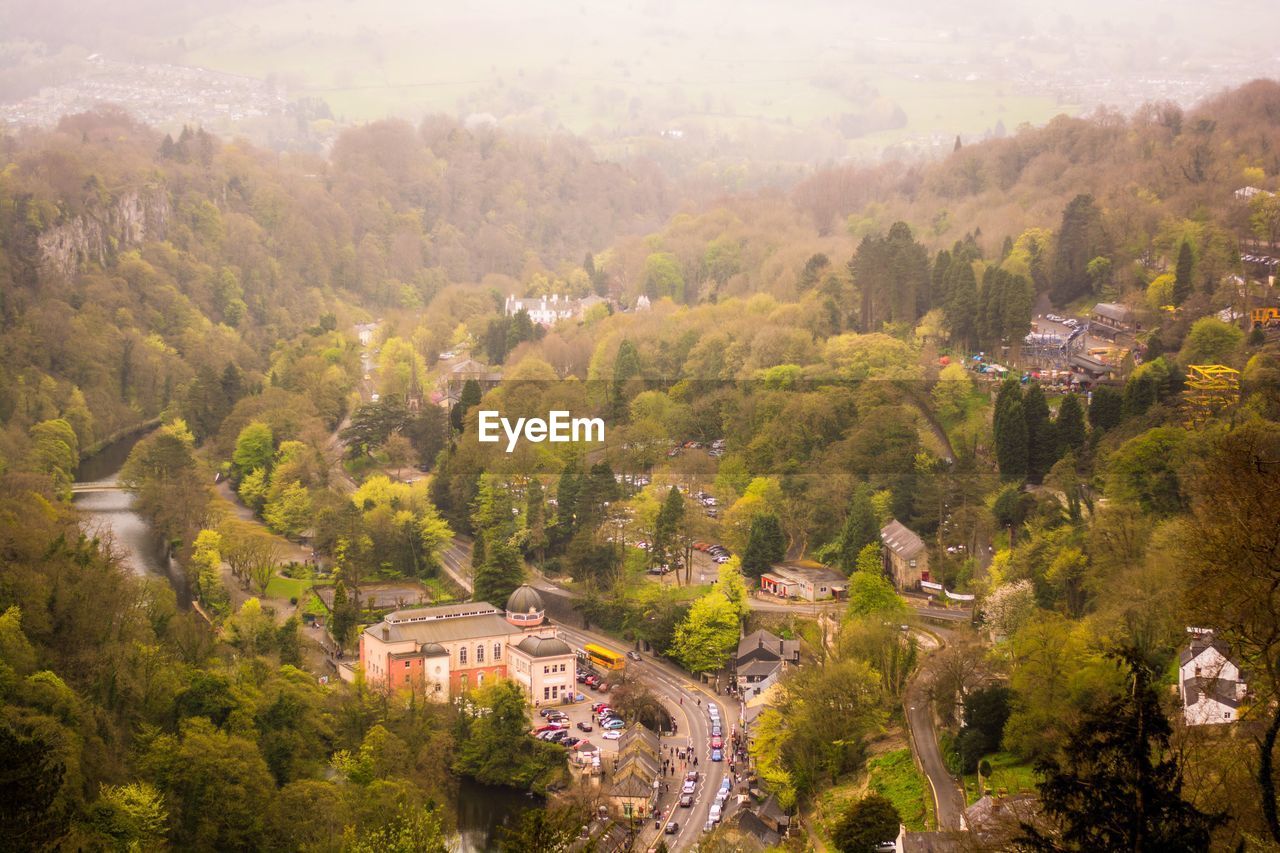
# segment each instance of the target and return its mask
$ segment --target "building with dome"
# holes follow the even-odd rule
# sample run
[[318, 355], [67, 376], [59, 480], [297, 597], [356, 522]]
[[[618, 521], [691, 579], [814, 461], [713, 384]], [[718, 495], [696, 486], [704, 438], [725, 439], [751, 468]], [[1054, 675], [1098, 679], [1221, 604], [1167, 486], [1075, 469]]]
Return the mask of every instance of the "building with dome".
[[537, 627], [543, 624], [545, 617], [545, 608], [540, 594], [531, 586], [524, 584], [519, 587], [509, 596], [505, 609], [507, 621], [514, 625], [522, 628]]
[[526, 584], [513, 591], [503, 611], [483, 601], [401, 610], [387, 614], [380, 623], [366, 627], [359, 637], [359, 654], [368, 684], [395, 691], [417, 690], [430, 700], [446, 701], [496, 678], [510, 678], [521, 686], [532, 705], [570, 703], [575, 693], [576, 653], [545, 621], [545, 607], [539, 592]]

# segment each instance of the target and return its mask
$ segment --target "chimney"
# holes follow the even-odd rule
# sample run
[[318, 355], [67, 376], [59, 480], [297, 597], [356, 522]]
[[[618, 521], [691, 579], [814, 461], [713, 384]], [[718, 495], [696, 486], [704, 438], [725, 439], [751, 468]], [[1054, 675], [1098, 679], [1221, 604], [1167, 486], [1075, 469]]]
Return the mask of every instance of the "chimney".
[[385, 642], [389, 641], [389, 626], [384, 624], [381, 629], [382, 637], [383, 641]]
[[761, 635], [758, 640], [758, 648], [763, 649], [764, 646], [763, 635]]
[[784, 655], [784, 641], [780, 637], [779, 642], [779, 655], [782, 656]]

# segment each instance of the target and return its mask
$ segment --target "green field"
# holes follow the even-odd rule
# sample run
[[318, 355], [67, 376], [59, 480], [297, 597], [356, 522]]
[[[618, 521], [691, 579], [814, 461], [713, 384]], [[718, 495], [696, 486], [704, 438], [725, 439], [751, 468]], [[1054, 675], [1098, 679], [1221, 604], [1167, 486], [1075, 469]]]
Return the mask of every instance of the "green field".
[[[717, 2], [690, 4], [662, 15], [646, 4], [618, 5], [601, 14], [569, 2], [550, 8], [501, 0], [483, 6], [413, 5], [381, 0], [358, 4], [328, 0], [288, 1], [206, 16], [184, 38], [187, 63], [282, 82], [290, 95], [322, 98], [340, 119], [358, 122], [393, 116], [490, 114], [506, 124], [537, 130], [563, 129], [583, 135], [613, 154], [638, 153], [657, 143], [671, 148], [656, 153], [680, 157], [679, 147], [720, 140], [748, 148], [753, 157], [783, 162], [878, 154], [888, 145], [923, 136], [983, 133], [1001, 121], [1010, 132], [1023, 122], [1038, 123], [1075, 108], [1041, 95], [1018, 93], [1011, 83], [960, 70], [971, 55], [940, 32], [925, 33], [885, 12], [853, 12]], [[905, 126], [846, 139], [836, 126], [841, 115], [866, 113], [894, 104], [906, 114]], [[687, 131], [685, 143], [658, 140], [661, 131], [674, 127]], [[872, 35], [867, 16], [883, 14]]]
[[313, 585], [314, 581], [310, 579], [302, 579], [290, 578], [277, 574], [271, 578], [266, 591], [266, 598], [278, 598], [297, 599], [301, 601], [304, 594]]
[[[1037, 779], [1034, 769], [1030, 765], [1020, 762], [1012, 753], [1000, 752], [985, 757], [992, 769], [991, 778], [982, 780], [985, 793], [1004, 791], [1008, 796], [1035, 790]], [[967, 803], [972, 803], [979, 799], [976, 774], [964, 775], [965, 794]]]
[[883, 796], [896, 806], [905, 826], [912, 831], [924, 831], [931, 828], [934, 822], [932, 795], [926, 780], [916, 767], [909, 748], [902, 748], [878, 756], [868, 761], [869, 789]]

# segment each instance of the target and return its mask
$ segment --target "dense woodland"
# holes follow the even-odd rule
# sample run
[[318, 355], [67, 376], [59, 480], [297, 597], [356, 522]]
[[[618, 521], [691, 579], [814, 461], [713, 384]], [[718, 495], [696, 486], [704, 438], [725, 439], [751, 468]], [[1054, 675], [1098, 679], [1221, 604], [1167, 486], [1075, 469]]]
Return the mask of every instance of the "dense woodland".
[[[980, 598], [979, 632], [946, 648], [932, 687], [948, 755], [961, 773], [996, 755], [1040, 773], [1044, 812], [1021, 842], [1033, 849], [1125, 848], [1144, 833], [1187, 849], [1280, 843], [1272, 755], [1280, 725], [1280, 616], [1272, 596], [1280, 515], [1280, 348], [1220, 313], [1269, 296], [1240, 254], [1280, 239], [1278, 196], [1235, 197], [1240, 186], [1280, 190], [1280, 84], [1259, 81], [1188, 111], [1157, 104], [1131, 117], [1066, 118], [923, 165], [823, 170], [795, 188], [672, 211], [678, 195], [650, 165], [603, 165], [575, 140], [535, 141], [433, 120], [417, 127], [386, 121], [345, 133], [328, 159], [274, 156], [194, 130], [169, 139], [106, 111], [0, 140], [0, 667], [3, 834], [22, 849], [441, 849], [456, 776], [544, 792], [566, 784], [561, 753], [529, 738], [521, 696], [506, 685], [487, 686], [462, 708], [317, 682], [306, 670], [298, 625], [251, 600], [232, 608], [221, 566], [262, 596], [277, 563], [261, 528], [296, 539], [305, 529], [334, 572], [333, 639], [348, 644], [362, 620], [360, 585], [378, 577], [440, 581], [435, 560], [455, 532], [471, 535], [477, 596], [500, 603], [532, 563], [573, 587], [582, 617], [670, 656], [694, 674], [720, 669], [749, 619], [748, 584], [782, 557], [812, 557], [850, 574], [851, 603], [834, 633], [793, 625], [811, 657], [762, 719], [753, 752], [763, 783], [788, 807], [811, 808], [824, 791], [861, 774], [878, 738], [901, 725], [900, 695], [922, 654], [895, 626], [905, 608], [879, 570], [878, 527], [895, 517], [928, 542], [938, 580]], [[1079, 311], [1104, 298], [1131, 306], [1144, 328], [1120, 379], [1085, 397], [978, 378], [960, 364], [975, 350], [1015, 353], [1041, 305]], [[67, 493], [79, 458], [101, 440], [156, 418], [164, 424], [137, 445], [121, 476], [187, 573], [214, 629], [178, 606], [168, 586], [127, 575], [107, 543], [82, 537]], [[1253, 699], [1238, 730], [1206, 734], [1153, 723], [1126, 754], [1106, 722], [1165, 720], [1186, 624], [1211, 625], [1246, 660]], [[608, 420], [603, 449], [524, 443], [512, 454], [474, 440], [480, 403], [512, 418], [563, 409]], [[1210, 362], [1242, 370], [1242, 399], [1196, 430], [1180, 407], [1187, 365]], [[436, 385], [439, 352], [457, 346], [504, 373], [492, 391], [468, 382], [451, 414], [408, 404]], [[613, 300], [546, 331], [501, 313], [505, 296], [596, 293]], [[690, 577], [693, 542], [722, 540], [737, 556], [710, 586]], [[377, 402], [361, 403], [364, 366], [352, 326], [378, 317]], [[208, 486], [219, 472], [261, 525], [232, 520]], [[1073, 779], [1113, 783], [1114, 796], [1072, 802]], [[672, 585], [642, 580], [657, 565], [683, 566]], [[387, 472], [420, 465], [431, 478], [401, 483]], [[718, 519], [690, 498], [699, 489], [720, 499]], [[1126, 817], [1113, 837], [1088, 834], [1119, 812]], [[723, 457], [675, 445], [722, 440]]]

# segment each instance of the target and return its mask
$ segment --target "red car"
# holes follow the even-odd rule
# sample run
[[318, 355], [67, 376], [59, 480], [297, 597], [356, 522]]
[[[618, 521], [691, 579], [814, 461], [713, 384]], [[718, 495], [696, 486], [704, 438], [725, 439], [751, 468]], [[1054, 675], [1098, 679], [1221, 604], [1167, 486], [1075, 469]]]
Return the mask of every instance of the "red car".
[[711, 738], [710, 745], [712, 749], [719, 749], [723, 748], [723, 741], [721, 736], [715, 736]]
[[603, 702], [592, 704], [591, 709], [594, 713], [599, 713], [603, 710], [609, 707], [607, 703]]
[[559, 723], [551, 723], [535, 729], [535, 733], [541, 733], [551, 731], [555, 731], [568, 728], [567, 726]]

